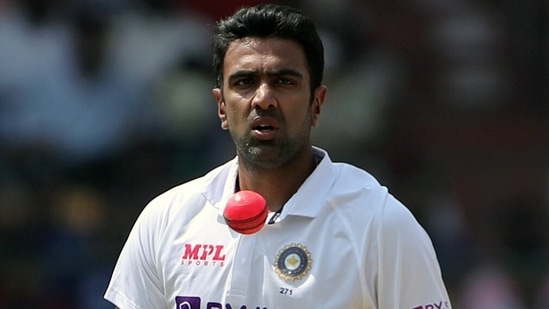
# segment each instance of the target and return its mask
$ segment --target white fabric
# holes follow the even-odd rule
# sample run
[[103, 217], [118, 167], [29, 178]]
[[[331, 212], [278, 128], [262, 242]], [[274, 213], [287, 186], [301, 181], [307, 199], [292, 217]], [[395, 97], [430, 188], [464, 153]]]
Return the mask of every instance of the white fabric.
[[[253, 235], [241, 235], [231, 230], [224, 222], [222, 214], [225, 203], [234, 192], [237, 167], [236, 159], [215, 169], [205, 176], [172, 189], [153, 200], [143, 211], [131, 232], [117, 263], [105, 298], [123, 309], [176, 308], [186, 309], [209, 308], [311, 308], [450, 309], [450, 304], [433, 247], [428, 236], [409, 211], [369, 174], [348, 164], [332, 162], [323, 150], [315, 148], [315, 152], [323, 158], [315, 170], [296, 193], [285, 205], [277, 223], [265, 226], [261, 231]], [[277, 276], [276, 257], [285, 246], [298, 246], [309, 251], [310, 269], [300, 279], [293, 281]]]

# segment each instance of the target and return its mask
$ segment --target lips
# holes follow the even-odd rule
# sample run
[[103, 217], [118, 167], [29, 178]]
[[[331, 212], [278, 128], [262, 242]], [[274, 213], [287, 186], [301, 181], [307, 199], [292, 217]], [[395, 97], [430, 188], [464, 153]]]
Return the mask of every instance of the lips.
[[279, 127], [279, 123], [275, 118], [271, 117], [257, 117], [252, 121], [251, 125], [251, 129], [254, 136], [259, 139], [263, 140], [267, 140], [272, 139], [276, 136], [276, 132], [278, 131]]
[[271, 125], [258, 125], [253, 127], [253, 130], [261, 131], [265, 131], [274, 130], [274, 127]]

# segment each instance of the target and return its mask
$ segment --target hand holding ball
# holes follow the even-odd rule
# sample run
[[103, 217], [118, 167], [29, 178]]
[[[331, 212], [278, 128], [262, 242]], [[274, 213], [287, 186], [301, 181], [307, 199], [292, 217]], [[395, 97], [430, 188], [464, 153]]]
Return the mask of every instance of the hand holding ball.
[[268, 213], [266, 201], [261, 195], [253, 191], [243, 190], [234, 194], [228, 201], [223, 213], [224, 218], [229, 227], [242, 234], [252, 234], [261, 230], [265, 223]]

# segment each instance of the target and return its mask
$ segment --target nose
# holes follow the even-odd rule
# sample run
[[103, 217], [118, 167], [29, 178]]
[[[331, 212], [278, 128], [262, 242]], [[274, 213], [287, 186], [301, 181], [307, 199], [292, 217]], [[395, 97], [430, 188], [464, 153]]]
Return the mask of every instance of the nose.
[[277, 99], [274, 91], [270, 85], [266, 83], [261, 83], [257, 88], [254, 96], [251, 103], [253, 108], [260, 108], [265, 110], [275, 108], [277, 105]]

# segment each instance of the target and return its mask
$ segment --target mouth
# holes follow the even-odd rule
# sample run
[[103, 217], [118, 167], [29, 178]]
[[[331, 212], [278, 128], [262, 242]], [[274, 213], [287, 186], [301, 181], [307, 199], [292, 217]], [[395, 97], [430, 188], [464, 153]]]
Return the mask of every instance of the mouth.
[[257, 125], [252, 127], [252, 128], [254, 131], [258, 131], [263, 132], [268, 131], [275, 130], [275, 127], [271, 125]]
[[271, 117], [259, 117], [253, 120], [251, 127], [252, 133], [256, 138], [263, 140], [269, 140], [274, 139], [278, 130], [279, 126], [277, 120]]

